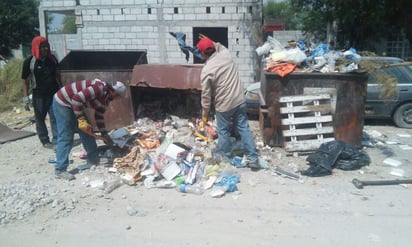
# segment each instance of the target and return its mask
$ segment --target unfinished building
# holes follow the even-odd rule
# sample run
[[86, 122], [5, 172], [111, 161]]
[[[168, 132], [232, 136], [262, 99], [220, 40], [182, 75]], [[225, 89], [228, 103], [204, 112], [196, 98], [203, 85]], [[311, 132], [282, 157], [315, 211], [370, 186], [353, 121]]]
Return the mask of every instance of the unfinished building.
[[[263, 4], [262, 0], [211, 0], [205, 1], [191, 0], [47, 0], [42, 0], [39, 9], [41, 35], [48, 36], [52, 47], [60, 60], [71, 50], [118, 50], [123, 51], [146, 50], [148, 64], [194, 64], [202, 62], [191, 54], [188, 58], [181, 50], [176, 39], [171, 33], [182, 33], [186, 35], [186, 45], [193, 47], [197, 43], [199, 34], [204, 34], [228, 47], [238, 67], [240, 75], [245, 87], [258, 79], [259, 62], [255, 52], [256, 47], [262, 44], [261, 36], [262, 24], [262, 12]], [[53, 13], [58, 13], [75, 16], [75, 21], [77, 33], [69, 35], [61, 35], [56, 38], [49, 34], [47, 29], [49, 16]]]

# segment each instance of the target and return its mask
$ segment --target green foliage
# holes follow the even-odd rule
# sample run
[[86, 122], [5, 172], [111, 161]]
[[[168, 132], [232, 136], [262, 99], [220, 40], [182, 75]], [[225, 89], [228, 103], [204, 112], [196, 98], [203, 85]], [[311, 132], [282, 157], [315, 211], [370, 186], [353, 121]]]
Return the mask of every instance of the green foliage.
[[78, 31], [77, 30], [75, 23], [75, 16], [66, 15], [63, 20], [63, 33], [68, 34], [74, 34]]
[[63, 19], [63, 28], [59, 30], [52, 32], [50, 33], [57, 34], [73, 34], [77, 33], [77, 29], [75, 23], [75, 16], [71, 15], [65, 15]]
[[[0, 48], [7, 51], [18, 48], [21, 44], [30, 43], [32, 39], [35, 35], [35, 28], [38, 28], [39, 24], [38, 19], [38, 12], [39, 0], [0, 0]], [[8, 54], [4, 54], [5, 56], [10, 55]]]
[[22, 92], [22, 87], [23, 81], [21, 78], [23, 60], [19, 59], [11, 59], [0, 71], [0, 112], [5, 112], [3, 111], [11, 110], [13, 106], [21, 104], [21, 99], [23, 95]]
[[288, 30], [299, 30], [301, 27], [300, 23], [301, 23], [300, 19], [301, 17], [299, 13], [300, 12], [295, 12], [291, 5], [288, 1], [278, 2], [274, 2], [274, 0], [269, 0], [263, 9], [263, 14], [264, 18], [282, 19], [285, 20], [285, 29]]
[[[336, 23], [336, 37], [337, 47], [344, 48], [355, 47], [359, 50], [374, 50], [375, 44], [381, 40], [384, 40], [390, 37], [391, 33], [401, 33], [402, 29], [408, 35], [410, 28], [408, 30], [409, 23], [412, 19], [410, 16], [411, 5], [404, 0], [393, 1], [383, 0], [289, 0], [291, 7], [296, 13], [300, 13], [301, 19], [302, 30], [312, 34], [320, 41], [324, 42], [329, 28]], [[412, 40], [412, 30], [411, 35], [410, 40]]]

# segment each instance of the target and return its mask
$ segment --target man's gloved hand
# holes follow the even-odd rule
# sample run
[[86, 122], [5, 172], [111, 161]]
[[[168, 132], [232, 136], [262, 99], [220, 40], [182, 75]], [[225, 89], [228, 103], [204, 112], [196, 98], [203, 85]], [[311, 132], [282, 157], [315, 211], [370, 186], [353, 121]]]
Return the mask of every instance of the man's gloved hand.
[[110, 136], [106, 131], [102, 131], [101, 133], [101, 137], [103, 141], [106, 145], [111, 146], [113, 145], [113, 141]]
[[89, 135], [93, 136], [93, 133], [91, 125], [90, 125], [84, 116], [82, 116], [77, 119], [78, 121], [78, 128], [85, 133]]
[[207, 114], [203, 114], [201, 119], [201, 123], [200, 121], [198, 128], [200, 129], [204, 128], [204, 127], [206, 124], [208, 119], [208, 115]]
[[22, 99], [24, 105], [24, 109], [27, 111], [30, 111], [30, 100], [29, 96], [24, 96]]

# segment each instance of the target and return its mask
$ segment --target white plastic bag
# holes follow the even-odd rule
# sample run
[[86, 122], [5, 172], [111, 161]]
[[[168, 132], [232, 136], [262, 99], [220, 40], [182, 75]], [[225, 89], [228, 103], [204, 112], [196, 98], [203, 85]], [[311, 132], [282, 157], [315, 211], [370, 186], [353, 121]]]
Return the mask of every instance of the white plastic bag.
[[307, 57], [305, 53], [298, 48], [297, 47], [295, 48], [289, 49], [284, 51], [285, 55], [285, 57], [283, 60], [286, 62], [294, 63], [295, 64], [299, 64], [306, 60]]

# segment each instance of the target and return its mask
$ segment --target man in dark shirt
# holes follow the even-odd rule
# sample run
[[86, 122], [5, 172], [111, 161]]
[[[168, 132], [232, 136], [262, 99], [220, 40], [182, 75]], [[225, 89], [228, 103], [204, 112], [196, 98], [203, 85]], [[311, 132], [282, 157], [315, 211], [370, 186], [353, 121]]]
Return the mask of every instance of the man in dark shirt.
[[[32, 102], [34, 110], [37, 134], [42, 144], [46, 148], [52, 148], [56, 144], [57, 134], [56, 120], [52, 108], [53, 95], [57, 92], [60, 87], [58, 64], [57, 59], [51, 54], [49, 42], [45, 37], [37, 36], [32, 40], [32, 56], [28, 57], [24, 62], [22, 71], [23, 87], [23, 101], [26, 110], [30, 110], [29, 105], [30, 101], [29, 94], [29, 89], [32, 89]], [[50, 141], [48, 131], [45, 120], [47, 114], [49, 114], [50, 124], [52, 132], [52, 144]]]

